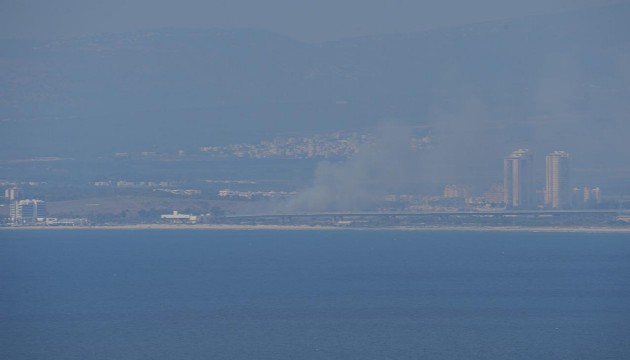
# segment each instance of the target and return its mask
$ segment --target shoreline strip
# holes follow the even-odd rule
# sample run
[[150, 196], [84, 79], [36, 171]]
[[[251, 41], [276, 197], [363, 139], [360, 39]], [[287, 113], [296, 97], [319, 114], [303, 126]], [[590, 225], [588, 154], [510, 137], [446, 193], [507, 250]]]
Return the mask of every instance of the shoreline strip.
[[290, 231], [317, 231], [321, 230], [332, 231], [425, 231], [465, 231], [488, 232], [564, 232], [568, 233], [572, 232], [609, 233], [630, 233], [630, 227], [617, 228], [615, 227], [529, 227], [525, 226], [515, 227], [481, 227], [471, 226], [467, 227], [447, 226], [424, 227], [402, 226], [380, 227], [346, 227], [324, 226], [294, 225], [296, 226], [284, 225], [225, 225], [215, 224], [193, 225], [149, 224], [140, 224], [138, 225], [116, 225], [84, 226], [26, 226], [0, 227], [0, 231], [5, 230], [15, 231], [24, 230], [206, 230], [210, 231], [217, 230], [267, 230]]

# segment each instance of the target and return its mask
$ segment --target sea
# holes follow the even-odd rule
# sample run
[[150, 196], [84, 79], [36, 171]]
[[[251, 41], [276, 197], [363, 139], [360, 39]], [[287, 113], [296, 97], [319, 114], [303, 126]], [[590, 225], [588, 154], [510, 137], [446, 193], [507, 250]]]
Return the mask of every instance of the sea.
[[0, 230], [0, 359], [447, 359], [630, 359], [630, 234], [608, 233], [558, 233], [546, 232], [290, 230]]

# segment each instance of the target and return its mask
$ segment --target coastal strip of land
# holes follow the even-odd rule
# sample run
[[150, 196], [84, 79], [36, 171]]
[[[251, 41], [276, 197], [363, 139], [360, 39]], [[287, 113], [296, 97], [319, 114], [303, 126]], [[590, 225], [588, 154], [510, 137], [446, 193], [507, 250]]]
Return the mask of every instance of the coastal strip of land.
[[16, 231], [25, 230], [253, 230], [312, 231], [322, 230], [333, 231], [345, 231], [349, 230], [358, 231], [463, 231], [490, 232], [556, 232], [603, 233], [630, 233], [630, 227], [572, 227], [564, 226], [556, 227], [550, 226], [546, 227], [538, 226], [426, 226], [403, 226], [369, 227], [300, 225], [243, 225], [221, 224], [198, 224], [194, 225], [172, 224], [131, 224], [127, 225], [108, 225], [86, 226], [14, 226], [0, 227], [0, 230]]

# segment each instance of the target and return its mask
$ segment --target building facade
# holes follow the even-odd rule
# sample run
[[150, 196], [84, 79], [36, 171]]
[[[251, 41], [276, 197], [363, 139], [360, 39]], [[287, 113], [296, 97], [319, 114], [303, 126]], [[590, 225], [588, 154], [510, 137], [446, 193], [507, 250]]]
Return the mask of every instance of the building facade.
[[44, 218], [47, 216], [46, 205], [44, 201], [40, 200], [27, 199], [12, 202], [10, 206], [10, 218], [12, 222], [16, 223], [20, 223], [37, 221], [38, 218]]
[[173, 213], [171, 214], [164, 214], [160, 216], [162, 220], [163, 220], [174, 223], [189, 223], [193, 224], [197, 223], [198, 219], [198, 217], [194, 215], [188, 214], [182, 214], [177, 211], [173, 211]]
[[504, 159], [504, 202], [508, 208], [530, 208], [534, 207], [533, 162], [533, 155], [528, 149], [518, 149]]
[[446, 185], [443, 192], [443, 197], [446, 198], [468, 198], [470, 193], [469, 189], [465, 186], [455, 185]]
[[569, 154], [564, 151], [555, 151], [546, 156], [546, 175], [545, 198], [545, 206], [555, 209], [567, 209], [571, 207], [572, 191], [570, 176], [571, 167]]
[[10, 202], [8, 201], [13, 201], [20, 200], [22, 193], [21, 189], [17, 188], [13, 187], [15, 188], [9, 188], [5, 190], [4, 195], [5, 201]]

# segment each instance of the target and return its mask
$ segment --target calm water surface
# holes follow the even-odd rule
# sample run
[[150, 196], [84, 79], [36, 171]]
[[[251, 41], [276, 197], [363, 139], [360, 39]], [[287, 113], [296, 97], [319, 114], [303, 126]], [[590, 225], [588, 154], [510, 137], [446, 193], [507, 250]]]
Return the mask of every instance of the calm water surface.
[[630, 351], [630, 234], [613, 234], [351, 231], [188, 231], [60, 230], [52, 231], [0, 231], [0, 359], [571, 359], [629, 359]]

